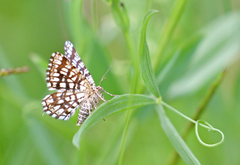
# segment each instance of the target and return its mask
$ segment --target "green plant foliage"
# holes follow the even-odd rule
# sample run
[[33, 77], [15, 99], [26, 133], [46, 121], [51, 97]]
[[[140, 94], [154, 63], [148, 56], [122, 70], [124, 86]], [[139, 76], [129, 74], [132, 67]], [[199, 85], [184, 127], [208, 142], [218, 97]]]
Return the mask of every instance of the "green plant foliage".
[[172, 97], [176, 97], [195, 92], [203, 87], [210, 80], [216, 77], [217, 74], [219, 73], [231, 63], [233, 59], [237, 58], [239, 49], [240, 41], [240, 31], [239, 33], [240, 25], [240, 18], [239, 13], [230, 13], [223, 16], [211, 23], [210, 25], [198, 33], [202, 33], [202, 40], [200, 41], [195, 49], [189, 62], [189, 67], [192, 69], [187, 70], [181, 78], [173, 82], [169, 90], [169, 94]]
[[115, 0], [111, 1], [111, 5], [110, 3], [112, 9], [113, 15], [116, 21], [116, 22], [118, 25], [119, 26], [125, 31], [128, 31], [130, 26], [129, 23], [129, 18], [128, 18], [126, 10], [124, 4], [119, 2], [119, 0]]
[[178, 133], [176, 129], [174, 127], [171, 122], [166, 115], [162, 106], [160, 104], [160, 106], [158, 105], [157, 109], [158, 109], [157, 111], [159, 115], [161, 121], [161, 125], [164, 131], [173, 145], [174, 147], [180, 155], [183, 160], [188, 164], [200, 164], [200, 163], [191, 151]]
[[153, 14], [157, 12], [156, 10], [152, 10], [148, 12], [144, 17], [143, 23], [140, 35], [139, 52], [139, 57], [141, 69], [141, 75], [143, 80], [145, 84], [152, 94], [154, 94], [156, 97], [160, 97], [160, 94], [157, 86], [156, 81], [155, 75], [153, 71], [149, 54], [148, 46], [146, 40], [146, 30], [148, 22], [150, 18]]
[[[176, 0], [167, 1], [137, 0], [102, 0], [24, 1], [11, 0], [13, 1], [0, 1], [0, 69], [7, 68], [18, 68], [24, 66], [30, 68], [28, 73], [16, 74], [12, 73], [0, 78], [0, 164], [92, 164], [122, 164], [126, 165], [153, 164], [239, 164], [240, 143], [239, 139], [240, 133], [236, 129], [240, 124], [239, 116], [240, 100], [240, 62], [239, 58], [240, 46], [240, 7], [239, 0], [206, 0], [198, 1]], [[78, 110], [68, 121], [56, 120], [43, 112], [41, 101], [46, 95], [53, 92], [47, 90], [45, 78], [47, 66], [50, 57], [53, 52], [65, 53], [63, 47], [66, 40], [70, 40], [88, 69], [97, 85], [108, 68], [114, 63], [101, 85], [108, 92], [120, 96], [114, 97], [104, 94], [104, 98], [108, 101], [99, 105], [79, 128], [76, 125]], [[188, 127], [189, 122], [193, 123], [192, 127]]]
[[[224, 139], [224, 134], [219, 130], [214, 128], [208, 123], [202, 120], [198, 120], [195, 126], [195, 129], [197, 136], [198, 139], [201, 143], [202, 144], [208, 147], [214, 147], [222, 143]], [[221, 134], [222, 138], [222, 140], [217, 143], [213, 144], [207, 144], [201, 140], [201, 139], [198, 133], [198, 129], [199, 123], [202, 123], [211, 129], [208, 130], [211, 131], [216, 132]]]
[[[73, 139], [73, 144], [77, 147], [79, 148], [79, 144], [81, 139], [81, 136], [94, 124], [98, 121], [105, 118], [106, 117], [111, 115], [128, 109], [132, 109], [138, 107], [156, 103], [156, 100], [153, 98], [142, 95], [120, 95], [122, 96], [118, 96], [107, 102], [98, 107], [98, 110], [91, 114], [82, 125], [78, 132], [75, 135]], [[131, 98], [131, 103], [129, 103], [129, 101]]]

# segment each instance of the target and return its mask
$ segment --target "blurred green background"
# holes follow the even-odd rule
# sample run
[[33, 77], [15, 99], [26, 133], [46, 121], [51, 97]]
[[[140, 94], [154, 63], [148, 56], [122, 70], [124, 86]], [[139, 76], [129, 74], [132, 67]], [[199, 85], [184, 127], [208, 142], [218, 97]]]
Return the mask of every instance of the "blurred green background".
[[[114, 94], [121, 94], [130, 93], [132, 66], [124, 37], [120, 29], [115, 22], [111, 9], [107, 1], [83, 0], [81, 29], [76, 29], [71, 22], [72, 16], [71, 0], [37, 0], [33, 1], [29, 0], [0, 0], [0, 68], [11, 68], [23, 66], [30, 66], [30, 72], [16, 75], [0, 77], [0, 163], [6, 164], [116, 164], [118, 160], [126, 113], [124, 112], [108, 117], [92, 127], [85, 135], [81, 142], [81, 150], [76, 149], [72, 144], [72, 138], [79, 128], [75, 126], [77, 119], [77, 114], [68, 121], [55, 120], [47, 115], [42, 116], [41, 99], [50, 93], [47, 89], [45, 79], [45, 72], [51, 53], [58, 51], [64, 53], [64, 42], [69, 39], [74, 45], [97, 84], [110, 65], [115, 62], [106, 79], [102, 82], [102, 87], [107, 91]], [[225, 136], [225, 142], [216, 148], [207, 148], [198, 143], [193, 129], [185, 141], [194, 154], [202, 164], [240, 164], [240, 133], [239, 129], [240, 105], [240, 59], [240, 0], [203, 0], [201, 1], [187, 1], [179, 21], [164, 49], [161, 62], [158, 66], [159, 70], [155, 70], [159, 87], [163, 100], [188, 116], [192, 116], [211, 85], [224, 68], [228, 68], [226, 75], [201, 117], [223, 132]], [[170, 161], [174, 149], [162, 129], [157, 115], [152, 105], [134, 110], [130, 121], [125, 150], [123, 157], [123, 164], [166, 164]], [[164, 28], [169, 19], [176, 1], [170, 0], [124, 0], [124, 5], [127, 10], [131, 27], [130, 31], [134, 44], [136, 54], [141, 25], [144, 14], [150, 9], [160, 10], [150, 20], [147, 32], [147, 39], [152, 59], [158, 57], [159, 45]], [[177, 129], [181, 133], [188, 121], [167, 110], [167, 114]], [[218, 142], [221, 136], [211, 134], [204, 130], [200, 135], [204, 141], [211, 143]], [[181, 159], [177, 164], [185, 164]], [[107, 100], [112, 97], [105, 95]], [[144, 94], [149, 94], [145, 88]], [[76, 30], [80, 33], [75, 35]]]

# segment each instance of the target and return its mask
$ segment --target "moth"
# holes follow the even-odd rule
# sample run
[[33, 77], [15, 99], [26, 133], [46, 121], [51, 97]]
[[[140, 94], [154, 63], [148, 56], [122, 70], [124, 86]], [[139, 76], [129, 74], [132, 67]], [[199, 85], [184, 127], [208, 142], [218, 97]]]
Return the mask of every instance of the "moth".
[[[94, 81], [90, 73], [82, 61], [75, 49], [73, 45], [70, 41], [66, 41], [64, 48], [65, 52], [65, 56], [58, 52], [52, 53], [48, 66], [46, 73], [46, 78], [47, 86], [49, 90], [56, 90], [56, 92], [48, 95], [42, 100], [43, 112], [48, 114], [56, 119], [67, 120], [75, 113], [76, 109], [80, 107], [77, 122], [77, 126], [82, 124], [88, 116], [92, 113], [93, 109], [96, 109], [100, 101], [102, 100], [106, 102], [102, 93], [103, 91], [111, 95], [111, 94], [105, 91], [100, 85], [96, 86]], [[105, 75], [108, 71], [104, 75], [101, 81], [102, 81]]]

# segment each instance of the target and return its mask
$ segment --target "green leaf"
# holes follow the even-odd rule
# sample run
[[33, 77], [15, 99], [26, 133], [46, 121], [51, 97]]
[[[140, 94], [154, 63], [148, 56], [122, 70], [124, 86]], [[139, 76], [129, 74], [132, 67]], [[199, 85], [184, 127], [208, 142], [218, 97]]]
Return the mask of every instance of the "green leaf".
[[139, 51], [139, 58], [140, 62], [141, 74], [143, 80], [146, 86], [152, 94], [156, 96], [156, 97], [160, 97], [160, 94], [157, 86], [156, 81], [155, 75], [153, 71], [151, 61], [150, 59], [148, 46], [146, 40], [146, 31], [148, 22], [150, 18], [154, 13], [159, 12], [156, 10], [150, 10], [150, 11], [146, 13], [144, 17], [142, 26], [140, 34]]
[[157, 106], [157, 110], [159, 117], [161, 121], [161, 125], [164, 131], [172, 144], [178, 153], [184, 161], [188, 164], [192, 164], [197, 165], [195, 164], [200, 164], [200, 163], [197, 158], [196, 158], [192, 152], [188, 147], [179, 134], [171, 122], [166, 115], [164, 110], [162, 106], [163, 105], [158, 104]]
[[172, 98], [179, 97], [188, 94], [194, 93], [200, 89], [210, 81], [214, 79], [222, 70], [233, 63], [237, 57], [240, 50], [240, 31], [239, 33], [240, 25], [240, 13], [233, 12], [223, 16], [217, 19], [212, 23], [201, 31], [201, 34], [203, 34], [203, 38], [197, 47], [190, 62], [191, 64], [188, 70], [181, 78], [171, 84], [168, 95]]
[[72, 143], [78, 148], [81, 140], [81, 138], [85, 132], [99, 120], [103, 119], [104, 118], [113, 114], [118, 113], [125, 110], [134, 108], [147, 105], [149, 104], [153, 104], [157, 102], [158, 101], [153, 98], [148, 96], [140, 95], [131, 95], [127, 94], [129, 95], [123, 95], [116, 97], [109, 101], [105, 103], [98, 107], [96, 111], [95, 111], [87, 118], [78, 131], [74, 136], [73, 139]]
[[34, 146], [35, 148], [36, 146], [38, 150], [37, 151], [39, 152], [40, 156], [44, 157], [45, 163], [48, 164], [56, 164], [60, 165], [65, 164], [63, 158], [55, 146], [56, 140], [55, 141], [53, 134], [51, 137], [51, 135], [47, 130], [46, 126], [45, 126], [35, 118], [33, 116], [32, 118], [28, 118], [27, 122], [30, 130], [33, 137], [32, 140], [34, 140], [35, 145]]

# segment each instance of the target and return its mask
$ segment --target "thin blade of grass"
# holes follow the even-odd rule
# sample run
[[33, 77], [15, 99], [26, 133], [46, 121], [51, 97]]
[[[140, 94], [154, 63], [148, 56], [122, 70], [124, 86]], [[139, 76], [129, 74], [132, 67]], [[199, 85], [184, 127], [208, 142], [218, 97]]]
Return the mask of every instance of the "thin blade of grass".
[[156, 54], [156, 58], [154, 60], [154, 65], [153, 63], [154, 69], [154, 70], [158, 70], [160, 65], [159, 65], [163, 57], [164, 53], [171, 38], [174, 33], [174, 31], [183, 14], [184, 10], [185, 7], [188, 0], [177, 0], [172, 10], [171, 14], [165, 27], [160, 38], [159, 43], [158, 49]]
[[120, 3], [119, 0], [113, 0], [115, 1], [110, 1], [112, 2], [108, 4], [111, 4], [112, 12], [116, 22], [118, 25], [123, 31], [129, 31], [130, 25], [129, 19], [128, 16], [126, 9], [123, 2]]
[[200, 164], [200, 163], [186, 144], [181, 137], [171, 122], [166, 115], [164, 110], [162, 106], [162, 105], [159, 104], [155, 107], [157, 108], [157, 112], [161, 121], [161, 125], [164, 131], [172, 144], [178, 153], [184, 161], [188, 164], [193, 164], [195, 165]]
[[[81, 39], [86, 37], [83, 36], [85, 36], [83, 31], [83, 27], [82, 27], [84, 23], [83, 24], [82, 9], [82, 4], [83, 0], [72, 0], [70, 4], [70, 25], [72, 25], [68, 28], [70, 28], [71, 37], [74, 44], [75, 42], [75, 48], [76, 46], [77, 50], [83, 50], [82, 47], [84, 45], [84, 41]], [[79, 46], [80, 44], [81, 48]]]
[[179, 79], [172, 83], [172, 84], [169, 88], [168, 96], [172, 99], [178, 97], [196, 92], [209, 82], [213, 80], [222, 70], [233, 63], [238, 57], [240, 49], [240, 34], [239, 30], [240, 26], [240, 13], [233, 12], [223, 16], [217, 19], [212, 23], [208, 26], [202, 30], [203, 35], [203, 39], [196, 48], [196, 49], [191, 60], [191, 65], [188, 67], [192, 69], [190, 69]]
[[[81, 127], [74, 136], [72, 141], [73, 145], [77, 147], [78, 149], [80, 146], [80, 144], [81, 138], [86, 131], [98, 121], [104, 118], [113, 114], [118, 113], [125, 110], [134, 108], [150, 104], [152, 104], [156, 103], [156, 100], [153, 98], [148, 96], [140, 95], [123, 95], [116, 97], [109, 101], [105, 103], [98, 107], [98, 109], [91, 114], [85, 121], [82, 125]], [[130, 98], [132, 102], [131, 103], [133, 104], [129, 104], [129, 100]]]
[[37, 119], [33, 118], [28, 118], [28, 120], [27, 120], [29, 128], [33, 136], [34, 142], [40, 154], [44, 159], [47, 165], [48, 164], [56, 164], [60, 165], [65, 164], [63, 158], [59, 155], [62, 155], [58, 152], [56, 147], [53, 147], [56, 145], [54, 139], [49, 132], [48, 132], [46, 127], [40, 122]]

